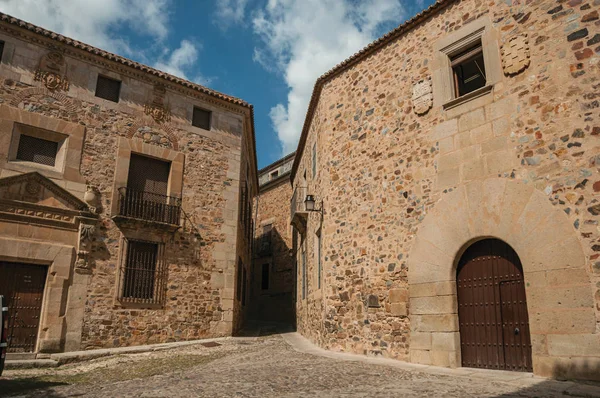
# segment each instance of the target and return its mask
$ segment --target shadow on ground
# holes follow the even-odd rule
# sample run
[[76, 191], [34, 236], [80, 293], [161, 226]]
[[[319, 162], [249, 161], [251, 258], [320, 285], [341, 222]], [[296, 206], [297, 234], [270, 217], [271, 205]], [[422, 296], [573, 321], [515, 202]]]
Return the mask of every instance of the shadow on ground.
[[[559, 395], [565, 394], [569, 396], [582, 397], [600, 397], [600, 365], [596, 362], [585, 360], [572, 361], [566, 360], [565, 361], [556, 363], [553, 368], [552, 377], [556, 380], [547, 380], [530, 387], [524, 388], [515, 393], [499, 395], [498, 397], [514, 397], [516, 393], [520, 396], [531, 397], [539, 397], [551, 393]], [[565, 384], [565, 381], [571, 383]]]
[[235, 337], [259, 337], [277, 335], [285, 333], [294, 332], [295, 330], [292, 324], [275, 322], [253, 321], [249, 321], [245, 324], [244, 328], [235, 334]]
[[46, 389], [58, 386], [67, 385], [67, 383], [40, 380], [39, 378], [28, 378], [6, 379], [0, 378], [0, 397], [19, 394], [23, 394], [35, 391], [39, 396], [50, 397], [58, 397], [63, 395], [57, 395], [50, 391], [43, 391]]

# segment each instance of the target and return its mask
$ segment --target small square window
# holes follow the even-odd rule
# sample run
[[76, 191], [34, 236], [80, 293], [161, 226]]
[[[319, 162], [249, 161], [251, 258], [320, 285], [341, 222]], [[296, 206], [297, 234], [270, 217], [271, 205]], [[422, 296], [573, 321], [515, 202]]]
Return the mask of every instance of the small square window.
[[4, 41], [0, 41], [0, 63], [2, 60], [4, 49], [5, 42]]
[[271, 178], [273, 179], [277, 178], [279, 174], [278, 171], [279, 170], [276, 170], [271, 173]]
[[27, 161], [49, 166], [54, 167], [56, 162], [56, 159], [59, 147], [59, 142], [51, 141], [36, 137], [25, 135], [21, 135], [19, 138], [19, 143], [16, 158], [18, 160]]
[[485, 69], [484, 59], [481, 42], [480, 43], [452, 57], [451, 58], [451, 65], [453, 74], [455, 99], [483, 87], [487, 85], [487, 79]]
[[210, 130], [211, 118], [211, 112], [207, 110], [196, 107], [194, 107], [193, 112], [192, 125], [206, 130]]
[[120, 81], [103, 76], [99, 75], [97, 81], [95, 96], [101, 98], [118, 103], [119, 99], [121, 85], [121, 81]]

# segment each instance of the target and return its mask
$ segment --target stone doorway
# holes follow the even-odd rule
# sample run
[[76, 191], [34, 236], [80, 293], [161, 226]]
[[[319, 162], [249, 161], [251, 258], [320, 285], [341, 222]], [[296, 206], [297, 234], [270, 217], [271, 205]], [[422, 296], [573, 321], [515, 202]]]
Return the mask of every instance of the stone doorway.
[[516, 252], [506, 243], [497, 239], [483, 239], [469, 246], [459, 260], [457, 268], [457, 291], [461, 354], [463, 366], [467, 367], [521, 371], [532, 371], [531, 341], [523, 272], [520, 260]]
[[0, 262], [0, 293], [5, 297], [9, 311], [8, 316], [8, 353], [30, 353], [35, 352], [37, 343], [44, 289], [46, 280], [47, 267], [39, 265], [4, 262]]

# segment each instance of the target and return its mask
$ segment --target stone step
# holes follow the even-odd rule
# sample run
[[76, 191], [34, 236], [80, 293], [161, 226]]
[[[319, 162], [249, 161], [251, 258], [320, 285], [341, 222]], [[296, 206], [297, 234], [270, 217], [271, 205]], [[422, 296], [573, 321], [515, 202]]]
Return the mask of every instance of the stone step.
[[21, 369], [42, 368], [53, 368], [59, 366], [59, 362], [51, 359], [38, 359], [16, 360], [8, 360], [8, 358], [5, 362], [5, 370]]
[[6, 356], [6, 360], [29, 360], [36, 359], [36, 353], [7, 353]]

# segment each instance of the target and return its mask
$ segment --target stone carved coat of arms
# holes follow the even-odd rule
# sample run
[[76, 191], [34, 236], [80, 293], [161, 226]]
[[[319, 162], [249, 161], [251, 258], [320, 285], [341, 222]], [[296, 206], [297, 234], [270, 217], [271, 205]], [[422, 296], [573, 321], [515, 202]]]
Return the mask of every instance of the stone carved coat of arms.
[[432, 107], [433, 103], [433, 96], [431, 80], [429, 78], [420, 80], [413, 84], [412, 93], [412, 100], [414, 112], [418, 115], [424, 114]]
[[52, 51], [41, 57], [39, 67], [35, 70], [34, 81], [41, 81], [49, 90], [56, 91], [69, 91], [69, 82], [65, 75], [66, 71], [66, 65], [64, 57], [60, 52]]
[[511, 38], [503, 45], [501, 50], [504, 73], [507, 75], [515, 75], [525, 70], [530, 65], [530, 49], [527, 35], [518, 35]]

